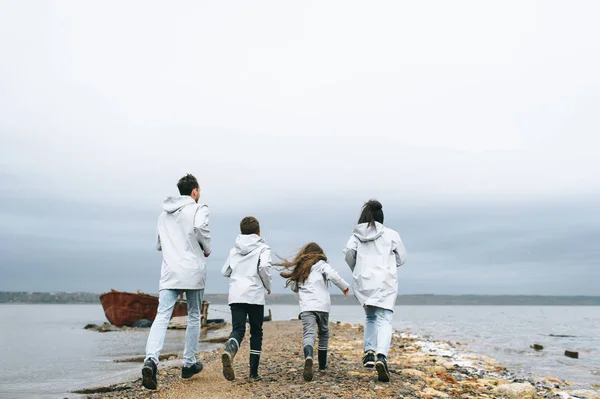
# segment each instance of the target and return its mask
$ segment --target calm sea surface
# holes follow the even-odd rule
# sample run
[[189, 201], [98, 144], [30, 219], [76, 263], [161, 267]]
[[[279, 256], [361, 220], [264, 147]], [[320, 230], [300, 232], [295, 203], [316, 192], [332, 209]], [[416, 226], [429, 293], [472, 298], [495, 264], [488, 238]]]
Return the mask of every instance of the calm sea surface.
[[[143, 355], [147, 331], [129, 331], [103, 334], [82, 329], [85, 324], [105, 322], [103, 311], [100, 305], [0, 305], [0, 398], [73, 398], [77, 396], [67, 393], [74, 389], [106, 384], [138, 378], [140, 364], [114, 363], [114, 359]], [[467, 343], [470, 350], [497, 359], [512, 370], [536, 377], [553, 376], [566, 379], [587, 388], [594, 384], [600, 384], [600, 307], [406, 306], [397, 306], [395, 314], [394, 327], [438, 339], [445, 339]], [[359, 306], [337, 306], [331, 312], [330, 321], [363, 322], [363, 312]], [[184, 331], [169, 331], [164, 352], [182, 352]], [[297, 317], [297, 306], [282, 305], [266, 306], [272, 310], [274, 318], [285, 320]], [[210, 318], [228, 318], [227, 305], [211, 305]], [[565, 349], [580, 351], [580, 360], [572, 359], [562, 356]], [[545, 351], [535, 352], [528, 347], [535, 342], [544, 345]], [[205, 345], [202, 350], [213, 349]]]

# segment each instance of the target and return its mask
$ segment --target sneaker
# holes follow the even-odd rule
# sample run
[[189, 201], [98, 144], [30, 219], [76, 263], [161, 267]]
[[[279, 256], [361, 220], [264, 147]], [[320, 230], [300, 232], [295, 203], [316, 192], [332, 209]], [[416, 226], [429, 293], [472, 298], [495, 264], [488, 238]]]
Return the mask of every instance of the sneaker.
[[308, 382], [312, 381], [314, 375], [313, 364], [313, 347], [311, 346], [305, 346], [304, 349], [304, 354], [305, 358], [304, 365], [303, 376], [304, 380]]
[[188, 367], [183, 367], [182, 370], [182, 378], [187, 379], [199, 373], [203, 370], [203, 366], [201, 362], [197, 362], [193, 365]]
[[142, 384], [144, 388], [153, 390], [157, 390], [157, 367], [153, 360], [149, 359], [144, 362], [142, 370]]
[[378, 377], [378, 381], [383, 382], [389, 382], [390, 380], [390, 375], [387, 364], [386, 356], [378, 353], [377, 357], [377, 361], [375, 366], [377, 371]]
[[369, 368], [373, 368], [375, 365], [375, 355], [374, 351], [370, 350], [366, 352], [364, 357], [363, 358], [363, 367]]
[[263, 378], [259, 375], [258, 374], [254, 375], [250, 375], [249, 378], [250, 381], [261, 381], [262, 379]]

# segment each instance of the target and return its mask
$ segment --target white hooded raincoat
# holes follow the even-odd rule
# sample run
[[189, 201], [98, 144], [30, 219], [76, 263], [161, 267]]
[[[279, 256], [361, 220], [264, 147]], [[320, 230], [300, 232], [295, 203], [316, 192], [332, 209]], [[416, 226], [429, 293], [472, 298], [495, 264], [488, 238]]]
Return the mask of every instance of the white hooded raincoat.
[[367, 223], [363, 223], [354, 227], [353, 232], [344, 250], [346, 261], [354, 273], [352, 287], [356, 297], [362, 306], [373, 306], [388, 309], [393, 312], [398, 292], [397, 268], [406, 262], [406, 251], [398, 233], [376, 222], [374, 227], [369, 227]]
[[189, 196], [181, 196], [177, 197], [169, 197], [163, 201], [163, 211], [158, 220], [156, 249], [162, 252], [163, 257], [159, 289], [184, 289], [197, 290], [205, 288], [206, 276], [206, 260], [204, 253], [210, 254], [211, 248], [211, 240], [209, 228], [209, 210], [207, 205], [199, 205]]
[[235, 247], [231, 250], [228, 258], [223, 266], [221, 271], [224, 276], [230, 278], [229, 285], [229, 290], [228, 303], [243, 303], [259, 305], [265, 305], [265, 291], [271, 289], [271, 251], [265, 240], [256, 234], [244, 235], [239, 234], [237, 238]]
[[326, 262], [321, 260], [317, 262], [312, 266], [311, 271], [307, 279], [304, 283], [292, 285], [292, 290], [298, 293], [299, 299], [300, 312], [311, 311], [330, 312], [331, 304], [330, 294], [328, 290], [329, 282], [335, 284], [340, 290], [345, 291], [349, 286], [347, 282]]

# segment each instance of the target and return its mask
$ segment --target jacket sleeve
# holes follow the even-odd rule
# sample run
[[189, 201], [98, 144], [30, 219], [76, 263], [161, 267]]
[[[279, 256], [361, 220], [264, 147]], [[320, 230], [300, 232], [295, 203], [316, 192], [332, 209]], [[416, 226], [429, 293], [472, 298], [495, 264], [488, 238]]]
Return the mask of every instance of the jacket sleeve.
[[265, 248], [267, 249], [263, 250], [259, 256], [258, 272], [261, 279], [265, 288], [270, 291], [271, 289], [271, 252], [270, 248]]
[[162, 247], [160, 237], [160, 235], [157, 227], [156, 238], [156, 250], [158, 251], [162, 251]]
[[221, 270], [222, 275], [229, 278], [231, 276], [232, 270], [231, 266], [230, 265], [230, 257], [229, 255], [226, 261]]
[[334, 283], [341, 291], [345, 291], [350, 285], [341, 277], [337, 271], [332, 268], [329, 264], [325, 263], [323, 266], [322, 272], [326, 279]]
[[395, 243], [395, 247], [393, 250], [396, 260], [396, 267], [399, 267], [406, 263], [407, 254], [404, 246], [399, 235], [397, 235], [397, 240]]
[[345, 255], [345, 260], [348, 265], [353, 272], [356, 264], [356, 256], [358, 245], [357, 239], [352, 235], [343, 251]]
[[202, 205], [198, 207], [198, 208], [194, 217], [194, 232], [197, 240], [203, 249], [204, 253], [209, 254], [211, 253], [211, 239], [209, 227], [209, 209], [207, 205]]

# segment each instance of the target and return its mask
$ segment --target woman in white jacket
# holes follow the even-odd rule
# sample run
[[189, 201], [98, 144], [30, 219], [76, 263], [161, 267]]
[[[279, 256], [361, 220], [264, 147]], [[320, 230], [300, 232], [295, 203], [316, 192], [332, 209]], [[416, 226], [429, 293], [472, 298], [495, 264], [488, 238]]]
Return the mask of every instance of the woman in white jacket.
[[329, 315], [331, 303], [328, 287], [331, 280], [346, 296], [349, 291], [349, 285], [327, 262], [327, 258], [321, 247], [313, 241], [303, 247], [291, 262], [285, 259], [276, 265], [287, 268], [279, 274], [286, 279], [286, 287], [290, 286], [294, 292], [299, 294], [300, 316], [303, 326], [303, 348], [305, 360], [303, 376], [306, 381], [311, 381], [313, 377], [313, 349], [316, 342], [317, 326], [319, 341], [318, 352], [319, 370], [327, 369], [327, 357], [329, 333]]
[[398, 293], [397, 268], [405, 263], [406, 257], [406, 251], [398, 233], [393, 230], [383, 226], [384, 217], [381, 203], [376, 200], [370, 200], [364, 205], [358, 222], [344, 250], [345, 258], [353, 273], [353, 289], [356, 297], [365, 310], [366, 318], [364, 333], [364, 351], [363, 366], [369, 368], [376, 367], [379, 381], [389, 382], [390, 376], [387, 365], [387, 355], [389, 350], [392, 334], [392, 321], [393, 311]]

